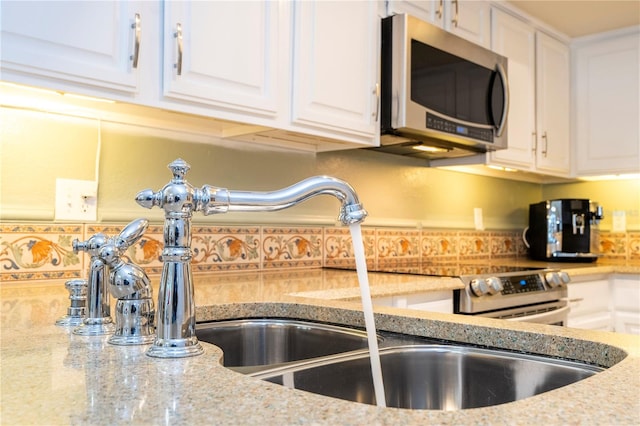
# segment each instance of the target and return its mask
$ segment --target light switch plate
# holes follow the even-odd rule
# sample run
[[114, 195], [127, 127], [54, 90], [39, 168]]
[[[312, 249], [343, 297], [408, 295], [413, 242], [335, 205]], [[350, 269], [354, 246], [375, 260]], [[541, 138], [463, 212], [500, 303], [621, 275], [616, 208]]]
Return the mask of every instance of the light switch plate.
[[612, 232], [626, 232], [626, 212], [622, 210], [614, 210], [612, 216]]
[[95, 181], [64, 179], [57, 178], [56, 183], [56, 194], [55, 221], [70, 221], [70, 220], [87, 222], [96, 221], [97, 217], [97, 182]]

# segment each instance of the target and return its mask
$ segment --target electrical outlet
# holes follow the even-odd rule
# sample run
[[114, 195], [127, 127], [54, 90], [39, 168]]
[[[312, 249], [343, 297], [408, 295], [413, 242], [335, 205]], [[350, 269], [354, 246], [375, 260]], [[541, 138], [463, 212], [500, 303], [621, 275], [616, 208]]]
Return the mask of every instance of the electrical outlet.
[[62, 179], [56, 179], [56, 194], [55, 221], [73, 220], [84, 221], [96, 221], [97, 217], [97, 181]]

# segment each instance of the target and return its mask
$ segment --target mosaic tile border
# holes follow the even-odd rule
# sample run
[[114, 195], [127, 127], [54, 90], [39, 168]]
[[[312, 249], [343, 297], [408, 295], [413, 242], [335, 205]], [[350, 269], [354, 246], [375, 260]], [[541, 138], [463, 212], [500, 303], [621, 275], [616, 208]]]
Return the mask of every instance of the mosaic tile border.
[[[355, 263], [349, 229], [340, 227], [224, 226], [194, 225], [192, 229], [193, 273], [213, 272], [282, 270], [292, 268], [354, 267]], [[393, 264], [410, 264], [418, 259], [427, 257], [443, 263], [454, 263], [458, 261], [526, 257], [527, 253], [519, 231], [481, 231], [437, 229], [371, 228], [363, 227], [363, 238], [367, 263], [370, 268]], [[125, 224], [32, 224], [0, 223], [0, 282], [7, 282], [79, 278], [84, 276], [89, 259], [85, 253], [73, 253], [72, 242], [76, 238], [82, 241], [99, 232], [112, 236], [117, 235]], [[127, 255], [151, 275], [160, 273], [162, 269], [163, 226], [150, 225], [143, 237], [128, 249]], [[605, 259], [640, 261], [640, 231], [622, 233], [600, 232], [601, 248]]]

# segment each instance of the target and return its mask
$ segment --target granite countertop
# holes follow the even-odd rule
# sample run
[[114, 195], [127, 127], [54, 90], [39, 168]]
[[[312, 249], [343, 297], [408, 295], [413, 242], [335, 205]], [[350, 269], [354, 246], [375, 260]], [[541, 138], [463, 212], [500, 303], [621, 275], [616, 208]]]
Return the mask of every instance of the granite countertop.
[[[115, 346], [106, 343], [106, 337], [75, 336], [68, 329], [53, 326], [55, 319], [66, 313], [68, 302], [62, 281], [45, 283], [1, 284], [1, 424], [16, 424], [311, 424], [640, 424], [640, 337], [615, 333], [599, 332], [385, 307], [375, 307], [377, 329], [586, 361], [611, 368], [583, 381], [523, 400], [491, 407], [454, 411], [412, 410], [378, 407], [328, 398], [287, 388], [244, 376], [220, 366], [221, 349], [203, 342], [205, 353], [197, 357], [178, 359], [158, 359], [145, 356], [146, 346]], [[232, 318], [270, 316], [317, 320], [363, 327], [363, 320], [359, 302], [350, 296], [357, 284], [355, 271], [311, 270], [200, 275], [194, 277], [198, 321]], [[462, 286], [458, 279], [389, 274], [370, 274], [372, 294], [378, 296], [415, 292], [451, 290]], [[572, 268], [575, 275], [599, 273], [639, 273], [640, 269], [626, 269], [612, 264]], [[322, 292], [343, 296], [322, 298]]]

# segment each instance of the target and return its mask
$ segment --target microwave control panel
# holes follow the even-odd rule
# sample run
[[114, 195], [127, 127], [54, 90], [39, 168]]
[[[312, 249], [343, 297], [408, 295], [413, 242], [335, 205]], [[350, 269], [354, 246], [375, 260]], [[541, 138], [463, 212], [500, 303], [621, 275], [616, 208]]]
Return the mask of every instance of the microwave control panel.
[[494, 134], [493, 129], [489, 129], [463, 125], [459, 123], [449, 120], [443, 118], [427, 112], [426, 115], [426, 128], [441, 131], [448, 133], [462, 136], [477, 140], [488, 142], [494, 142]]

